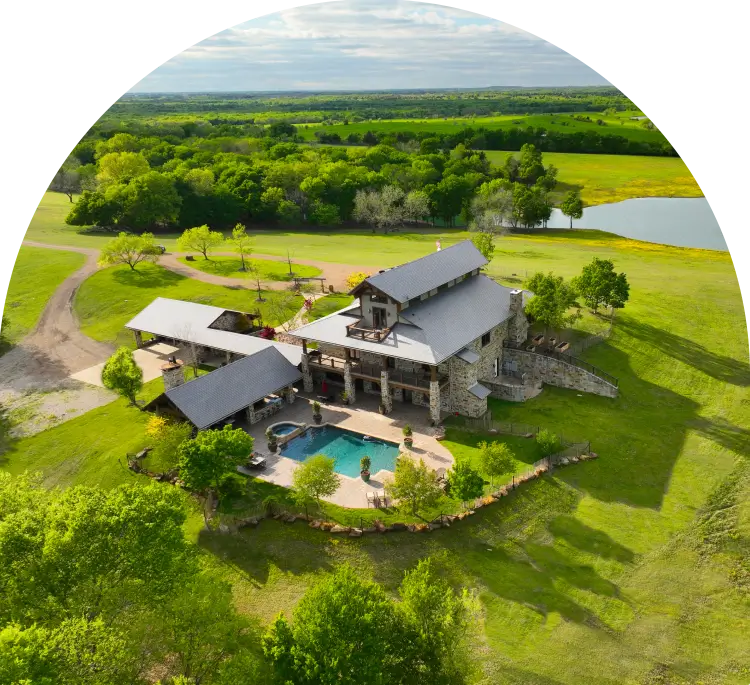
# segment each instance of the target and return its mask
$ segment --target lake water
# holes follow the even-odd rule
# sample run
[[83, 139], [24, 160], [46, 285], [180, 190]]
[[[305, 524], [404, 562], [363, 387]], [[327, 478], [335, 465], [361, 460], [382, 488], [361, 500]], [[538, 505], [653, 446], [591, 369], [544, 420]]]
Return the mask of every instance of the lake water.
[[[582, 219], [573, 221], [573, 228], [597, 229], [634, 239], [677, 246], [728, 250], [723, 235], [706, 198], [639, 198], [585, 208]], [[568, 228], [571, 220], [555, 208], [547, 227], [554, 228]]]

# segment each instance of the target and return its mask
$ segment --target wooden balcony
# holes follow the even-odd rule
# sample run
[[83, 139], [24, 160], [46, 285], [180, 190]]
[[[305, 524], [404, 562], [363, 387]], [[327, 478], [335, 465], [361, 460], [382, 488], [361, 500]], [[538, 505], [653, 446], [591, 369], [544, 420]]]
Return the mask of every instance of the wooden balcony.
[[363, 319], [346, 326], [346, 333], [347, 337], [352, 337], [373, 342], [380, 342], [386, 338], [391, 332], [391, 328], [377, 329], [379, 328], [373, 328], [363, 324]]

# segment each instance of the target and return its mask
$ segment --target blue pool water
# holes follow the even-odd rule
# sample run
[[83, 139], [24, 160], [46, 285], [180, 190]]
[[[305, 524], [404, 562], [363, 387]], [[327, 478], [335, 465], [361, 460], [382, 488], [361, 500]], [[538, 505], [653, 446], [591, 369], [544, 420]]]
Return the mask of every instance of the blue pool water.
[[330, 426], [325, 426], [318, 428], [309, 428], [305, 433], [294, 438], [280, 448], [281, 455], [299, 461], [303, 461], [313, 455], [321, 454], [334, 459], [336, 472], [350, 477], [358, 477], [360, 473], [360, 458], [366, 455], [371, 458], [370, 472], [374, 474], [383, 469], [393, 471], [399, 451], [398, 444], [379, 440], [365, 440], [363, 435]]
[[280, 436], [287, 435], [297, 429], [298, 427], [297, 425], [289, 423], [281, 423], [273, 427], [273, 431], [275, 435]]

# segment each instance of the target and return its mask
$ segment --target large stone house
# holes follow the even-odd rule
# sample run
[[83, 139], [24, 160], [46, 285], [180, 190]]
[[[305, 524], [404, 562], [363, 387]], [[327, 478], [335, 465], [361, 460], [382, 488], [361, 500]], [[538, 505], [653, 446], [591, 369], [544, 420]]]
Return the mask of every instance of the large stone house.
[[291, 335], [303, 341], [303, 352], [301, 365], [305, 390], [312, 391], [315, 384], [342, 382], [350, 402], [355, 402], [359, 393], [378, 394], [385, 413], [392, 410], [394, 403], [407, 402], [428, 407], [432, 421], [439, 422], [442, 411], [476, 417], [486, 413], [488, 396], [504, 397], [511, 393], [521, 394], [520, 400], [538, 391], [539, 387], [527, 388], [504, 360], [504, 342], [510, 341], [520, 344], [527, 339], [528, 324], [524, 311], [524, 291], [502, 286], [481, 272], [487, 261], [471, 242], [467, 240], [408, 263], [371, 275], [350, 293], [358, 298], [352, 306], [292, 331]]

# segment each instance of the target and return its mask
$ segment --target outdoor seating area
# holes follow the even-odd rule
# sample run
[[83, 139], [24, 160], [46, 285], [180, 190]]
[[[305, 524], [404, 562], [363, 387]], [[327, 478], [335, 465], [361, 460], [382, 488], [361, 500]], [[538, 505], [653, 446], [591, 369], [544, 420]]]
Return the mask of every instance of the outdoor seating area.
[[384, 489], [379, 491], [371, 491], [366, 494], [367, 502], [367, 507], [382, 508], [387, 508], [389, 505], [389, 499]]

